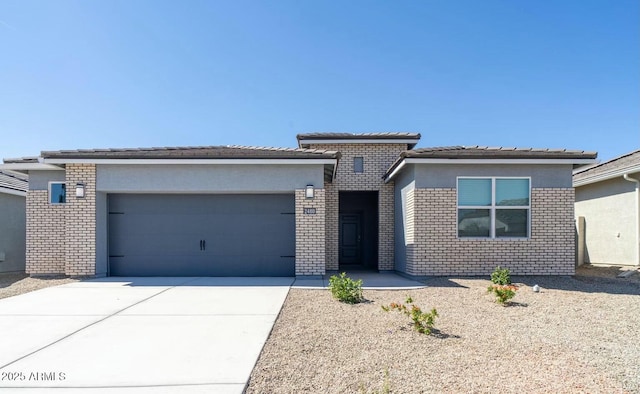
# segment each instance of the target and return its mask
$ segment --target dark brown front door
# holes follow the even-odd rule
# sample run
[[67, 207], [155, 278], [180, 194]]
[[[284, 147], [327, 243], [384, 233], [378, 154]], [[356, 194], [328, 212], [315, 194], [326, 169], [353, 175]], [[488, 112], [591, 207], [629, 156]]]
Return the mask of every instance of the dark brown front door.
[[362, 213], [350, 213], [348, 214], [340, 214], [339, 253], [339, 263], [349, 265], [360, 265], [363, 263], [362, 258]]

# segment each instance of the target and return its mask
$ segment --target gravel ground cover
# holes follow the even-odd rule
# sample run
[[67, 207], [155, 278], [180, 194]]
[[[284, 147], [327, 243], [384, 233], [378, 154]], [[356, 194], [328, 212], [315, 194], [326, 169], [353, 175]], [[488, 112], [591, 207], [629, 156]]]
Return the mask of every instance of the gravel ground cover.
[[[575, 277], [512, 277], [513, 281], [520, 286], [511, 306], [501, 307], [486, 290], [490, 280], [475, 278], [434, 278], [426, 281], [427, 288], [418, 290], [364, 291], [365, 303], [349, 306], [333, 300], [327, 290], [292, 289], [269, 338], [254, 369], [247, 389], [248, 393], [484, 393], [492, 392], [563, 393], [640, 393], [640, 280], [637, 273], [629, 279], [615, 279], [618, 269], [580, 268]], [[437, 309], [436, 331], [430, 337], [413, 331], [407, 317], [396, 312], [383, 312], [380, 305], [403, 301], [408, 294], [424, 310]], [[542, 286], [540, 294], [531, 291], [534, 284]]]
[[44, 288], [77, 281], [78, 280], [62, 277], [32, 278], [25, 274], [21, 273], [6, 273], [0, 274], [0, 299], [17, 295]]

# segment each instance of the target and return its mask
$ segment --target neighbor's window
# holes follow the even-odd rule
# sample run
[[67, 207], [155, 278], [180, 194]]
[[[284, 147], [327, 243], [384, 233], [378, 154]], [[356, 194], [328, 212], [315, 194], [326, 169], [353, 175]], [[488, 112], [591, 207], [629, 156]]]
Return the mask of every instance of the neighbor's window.
[[49, 185], [49, 200], [51, 204], [61, 204], [66, 203], [66, 184], [59, 182], [50, 182]]
[[529, 236], [530, 206], [530, 178], [499, 178], [493, 177], [491, 178], [458, 178], [458, 237], [508, 238], [520, 238]]
[[363, 163], [363, 157], [354, 157], [354, 173], [362, 173], [364, 172]]

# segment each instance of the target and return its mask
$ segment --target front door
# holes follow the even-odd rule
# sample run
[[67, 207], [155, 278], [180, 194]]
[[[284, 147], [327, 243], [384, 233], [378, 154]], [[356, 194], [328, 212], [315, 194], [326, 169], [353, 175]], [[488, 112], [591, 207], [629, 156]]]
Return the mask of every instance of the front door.
[[344, 265], [360, 265], [363, 263], [362, 258], [362, 213], [342, 213], [340, 216], [339, 251], [339, 264]]

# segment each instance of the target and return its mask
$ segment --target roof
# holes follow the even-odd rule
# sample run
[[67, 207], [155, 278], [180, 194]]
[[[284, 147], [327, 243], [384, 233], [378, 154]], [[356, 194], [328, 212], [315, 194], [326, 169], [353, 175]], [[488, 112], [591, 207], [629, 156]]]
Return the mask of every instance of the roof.
[[597, 156], [597, 152], [588, 152], [580, 150], [554, 149], [521, 148], [499, 147], [474, 146], [451, 146], [447, 147], [438, 147], [422, 148], [403, 152], [400, 157], [423, 158], [442, 158], [453, 159], [472, 158], [495, 159], [523, 158], [526, 159], [571, 159], [575, 158], [584, 159], [595, 159]]
[[118, 149], [94, 149], [47, 151], [41, 153], [42, 159], [298, 159], [339, 158], [339, 153], [335, 151], [293, 148], [280, 148], [237, 146], [206, 146], [202, 147], [165, 147]]
[[445, 147], [430, 147], [404, 151], [384, 175], [384, 179], [390, 179], [399, 168], [405, 159], [440, 159], [452, 162], [456, 160], [557, 160], [578, 161], [584, 164], [583, 160], [594, 160], [597, 156], [597, 152], [584, 151], [580, 150], [554, 149], [520, 148], [479, 146], [447, 146]]
[[38, 157], [23, 157], [21, 158], [7, 158], [3, 159], [3, 162], [9, 164], [15, 164], [34, 163], [38, 163]]
[[597, 182], [624, 175], [626, 173], [635, 173], [640, 172], [640, 150], [636, 150], [605, 162], [581, 169], [575, 171], [573, 177], [574, 186], [578, 186]]
[[26, 175], [10, 171], [0, 171], [0, 189], [8, 189], [14, 191], [23, 193], [28, 190], [28, 176]]
[[307, 147], [312, 143], [319, 143], [323, 142], [332, 143], [349, 143], [353, 142], [370, 143], [400, 143], [407, 144], [409, 149], [413, 148], [417, 144], [421, 137], [420, 133], [404, 132], [389, 132], [367, 133], [346, 133], [324, 132], [317, 132], [315, 133], [308, 133], [298, 134], [296, 137], [300, 147]]

